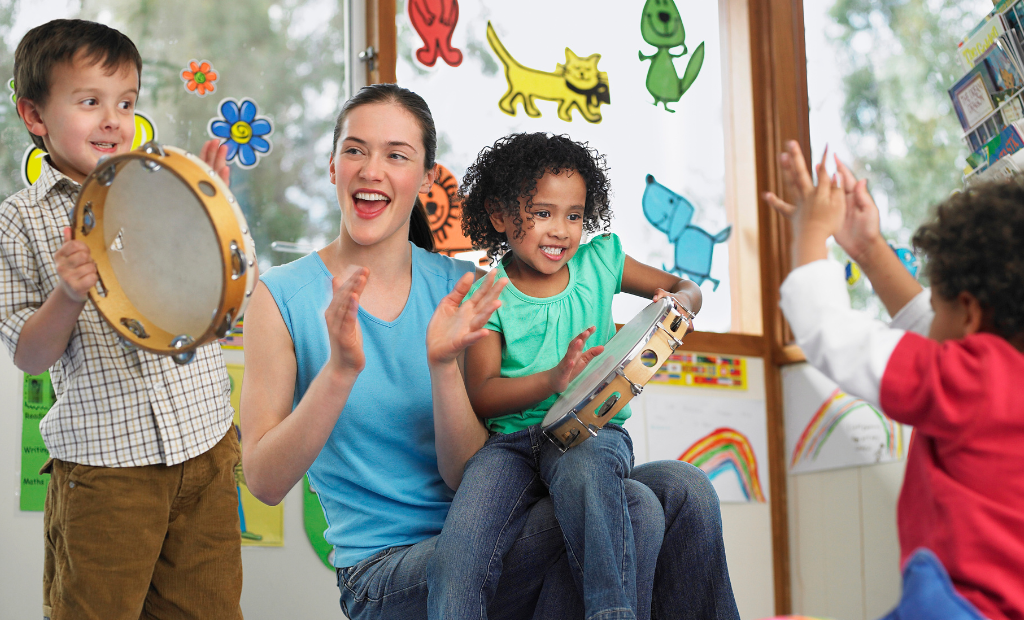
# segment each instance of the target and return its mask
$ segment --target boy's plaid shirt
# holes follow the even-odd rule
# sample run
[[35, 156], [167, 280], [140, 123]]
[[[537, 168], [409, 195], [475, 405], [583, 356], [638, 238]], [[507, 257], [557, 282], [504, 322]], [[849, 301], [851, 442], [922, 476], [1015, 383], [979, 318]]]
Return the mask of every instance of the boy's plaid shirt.
[[[123, 348], [116, 334], [103, 320], [89, 300], [74, 327], [67, 349], [50, 371], [58, 401], [40, 423], [40, 431], [52, 458], [88, 465], [118, 467], [179, 463], [204, 453], [222, 439], [232, 424], [233, 411], [230, 402], [230, 381], [217, 343], [199, 348], [191, 364], [179, 367], [171, 358]], [[59, 284], [53, 255], [63, 243], [62, 230], [70, 225], [70, 218], [80, 186], [51, 166], [47, 158], [43, 161], [42, 174], [33, 186], [19, 192], [0, 204], [0, 338], [13, 356], [24, 324]]]

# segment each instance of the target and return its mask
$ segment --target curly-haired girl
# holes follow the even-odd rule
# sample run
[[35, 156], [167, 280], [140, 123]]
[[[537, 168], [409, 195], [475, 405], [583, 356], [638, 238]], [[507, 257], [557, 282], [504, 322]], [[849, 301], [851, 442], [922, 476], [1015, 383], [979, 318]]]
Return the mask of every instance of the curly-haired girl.
[[612, 297], [620, 291], [657, 299], [670, 294], [686, 309], [697, 312], [702, 297], [698, 285], [638, 262], [625, 255], [617, 236], [607, 233], [581, 244], [584, 231], [596, 232], [610, 223], [609, 188], [605, 158], [593, 150], [564, 136], [513, 134], [482, 150], [463, 181], [463, 227], [475, 246], [499, 259], [496, 276], [510, 280], [500, 297], [502, 305], [484, 326], [490, 333], [467, 350], [465, 376], [469, 401], [493, 435], [469, 462], [428, 570], [430, 618], [477, 618], [495, 593], [507, 544], [523, 529], [527, 507], [550, 490], [575, 578], [583, 594], [586, 617], [649, 618], [655, 560], [661, 541], [634, 541], [624, 487], [633, 464], [632, 445], [621, 424], [631, 415], [627, 406], [596, 436], [563, 454], [542, 436], [539, 424], [556, 398], [616, 333], [611, 314]]

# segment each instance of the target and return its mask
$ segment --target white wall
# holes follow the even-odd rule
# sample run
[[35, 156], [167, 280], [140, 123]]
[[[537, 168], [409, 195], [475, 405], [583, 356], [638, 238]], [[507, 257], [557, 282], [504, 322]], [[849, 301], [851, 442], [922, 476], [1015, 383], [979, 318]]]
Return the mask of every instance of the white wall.
[[[774, 616], [774, 588], [770, 498], [768, 503], [721, 503], [724, 538], [732, 585], [741, 617], [748, 619]], [[742, 398], [765, 400], [763, 360], [757, 358], [747, 358], [748, 390], [741, 392], [700, 388], [666, 386], [649, 384], [642, 395], [629, 403], [634, 415], [624, 425], [633, 437], [637, 464], [648, 461], [646, 435], [646, 405], [644, 397], [652, 393], [677, 394], [683, 399], [688, 395], [703, 397]], [[758, 463], [764, 485], [769, 479], [768, 462]]]
[[896, 503], [905, 468], [905, 461], [884, 464], [789, 476], [789, 508], [793, 613], [847, 620], [874, 620], [894, 607], [900, 595], [899, 548], [896, 528]]

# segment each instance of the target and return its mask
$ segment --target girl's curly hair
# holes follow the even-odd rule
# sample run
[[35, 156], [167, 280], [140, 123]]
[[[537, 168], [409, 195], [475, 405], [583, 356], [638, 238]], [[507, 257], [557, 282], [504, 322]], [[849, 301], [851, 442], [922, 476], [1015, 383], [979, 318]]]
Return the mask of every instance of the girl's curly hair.
[[462, 229], [476, 249], [485, 249], [492, 261], [509, 249], [506, 235], [497, 231], [491, 224], [488, 208], [501, 210], [515, 225], [514, 239], [523, 235], [523, 219], [520, 213], [520, 197], [525, 197], [527, 214], [532, 213], [532, 204], [537, 182], [547, 172], [558, 174], [563, 171], [572, 171], [581, 175], [587, 190], [583, 223], [584, 230], [591, 233], [606, 229], [611, 222], [610, 187], [606, 157], [584, 143], [575, 142], [566, 136], [541, 133], [519, 133], [500, 138], [493, 146], [484, 148], [467, 171], [458, 192], [462, 203]]
[[1018, 178], [1008, 182], [992, 183], [975, 186], [951, 197], [937, 207], [934, 216], [917, 230], [913, 237], [913, 245], [928, 256], [926, 271], [934, 291], [947, 300], [955, 299], [961, 292], [970, 292], [991, 315], [992, 327], [1004, 338], [1011, 339], [1024, 333], [1024, 179]]

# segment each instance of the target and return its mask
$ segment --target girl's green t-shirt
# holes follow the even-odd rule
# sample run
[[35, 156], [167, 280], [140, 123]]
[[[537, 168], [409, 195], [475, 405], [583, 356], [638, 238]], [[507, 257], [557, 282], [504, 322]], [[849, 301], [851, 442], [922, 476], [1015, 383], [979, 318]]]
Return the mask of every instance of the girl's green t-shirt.
[[[613, 234], [603, 234], [580, 246], [568, 263], [569, 283], [561, 293], [547, 298], [529, 297], [509, 283], [500, 294], [501, 306], [483, 327], [503, 334], [501, 373], [502, 377], [519, 377], [549, 370], [560, 362], [572, 339], [591, 326], [596, 327], [595, 332], [586, 343], [585, 349], [606, 344], [616, 332], [611, 310], [613, 296], [620, 291], [625, 257], [619, 238]], [[496, 433], [512, 433], [540, 423], [559, 395], [555, 395], [520, 412], [485, 420], [487, 427]], [[632, 415], [627, 404], [610, 422], [621, 424]], [[497, 278], [506, 277], [503, 259], [499, 264]], [[477, 281], [470, 293], [480, 285]]]

